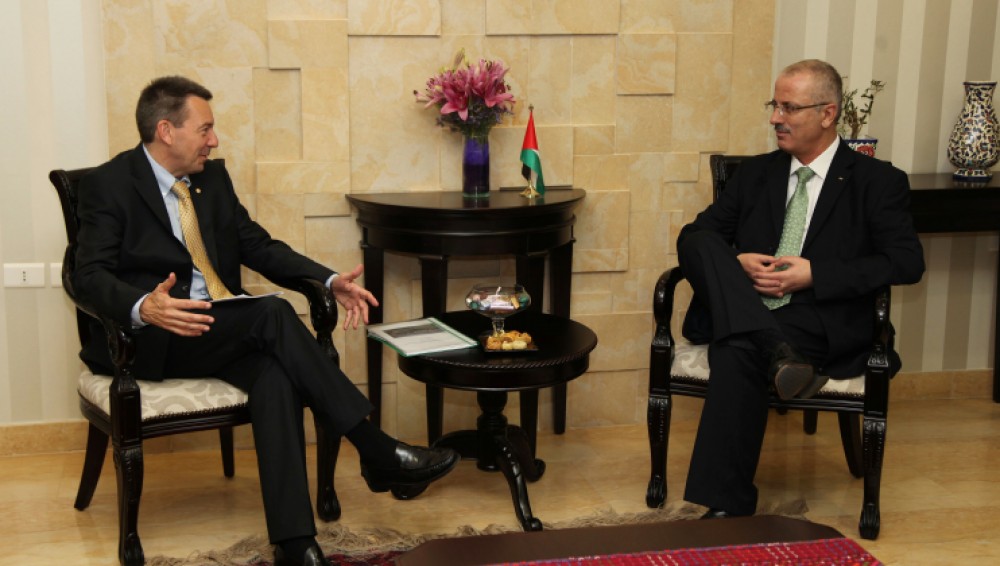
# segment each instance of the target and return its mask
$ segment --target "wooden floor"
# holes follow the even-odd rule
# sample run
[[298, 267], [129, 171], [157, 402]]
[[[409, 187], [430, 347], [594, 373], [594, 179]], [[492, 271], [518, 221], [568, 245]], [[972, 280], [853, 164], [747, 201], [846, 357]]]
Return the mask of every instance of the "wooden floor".
[[[986, 400], [897, 401], [891, 407], [882, 491], [882, 533], [877, 541], [860, 540], [857, 531], [862, 482], [849, 476], [841, 449], [835, 416], [821, 414], [817, 436], [802, 435], [800, 414], [772, 415], [757, 478], [763, 505], [805, 499], [808, 519], [834, 527], [855, 540], [887, 564], [983, 564], [1000, 562], [1000, 405]], [[114, 565], [117, 539], [114, 466], [109, 457], [92, 506], [81, 512], [72, 508], [82, 461], [82, 452], [0, 458], [0, 560], [3, 564], [58, 565]], [[238, 452], [236, 478], [225, 480], [217, 453], [203, 451], [148, 455], [140, 518], [140, 532], [147, 555], [183, 557], [200, 550], [222, 549], [249, 535], [265, 533], [253, 451]], [[532, 509], [543, 522], [554, 523], [608, 509], [621, 513], [645, 511], [644, 496], [648, 473], [648, 451], [644, 425], [566, 431], [564, 435], [541, 434], [538, 453], [549, 465], [543, 478], [529, 487]], [[423, 532], [452, 533], [458, 526], [517, 525], [509, 493], [502, 476], [477, 470], [474, 463], [466, 462], [415, 500], [398, 502], [388, 494], [370, 494], [359, 475], [356, 452], [346, 444], [337, 471], [337, 487], [345, 511], [340, 523], [354, 529], [380, 525], [411, 533]], [[701, 402], [679, 398], [670, 443], [668, 501], [677, 501], [681, 494]]]

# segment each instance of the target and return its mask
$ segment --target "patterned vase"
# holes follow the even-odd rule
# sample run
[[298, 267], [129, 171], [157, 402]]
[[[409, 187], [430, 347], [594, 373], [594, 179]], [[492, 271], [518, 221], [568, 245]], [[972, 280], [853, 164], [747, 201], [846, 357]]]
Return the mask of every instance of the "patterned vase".
[[998, 121], [993, 105], [993, 94], [997, 82], [972, 81], [964, 83], [966, 96], [963, 108], [949, 140], [947, 155], [949, 160], [957, 169], [953, 175], [956, 180], [979, 182], [986, 182], [993, 176], [989, 168], [998, 162]]
[[844, 140], [850, 148], [860, 153], [862, 153], [871, 157], [875, 157], [876, 148], [878, 140], [875, 138], [859, 138], [857, 139], [846, 139]]
[[473, 137], [465, 137], [463, 156], [463, 165], [462, 188], [464, 197], [473, 198], [489, 198], [490, 165], [489, 146], [488, 138], [484, 140], [478, 140]]

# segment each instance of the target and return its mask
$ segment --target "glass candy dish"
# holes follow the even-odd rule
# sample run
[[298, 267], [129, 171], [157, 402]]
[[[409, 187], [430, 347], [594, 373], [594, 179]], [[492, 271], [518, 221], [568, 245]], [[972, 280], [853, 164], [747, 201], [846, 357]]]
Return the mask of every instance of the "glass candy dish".
[[527, 309], [531, 302], [530, 296], [522, 285], [517, 284], [508, 286], [491, 284], [476, 284], [469, 292], [466, 297], [466, 304], [469, 309], [491, 319], [493, 328], [492, 336], [501, 336], [504, 332], [504, 322], [507, 317]]

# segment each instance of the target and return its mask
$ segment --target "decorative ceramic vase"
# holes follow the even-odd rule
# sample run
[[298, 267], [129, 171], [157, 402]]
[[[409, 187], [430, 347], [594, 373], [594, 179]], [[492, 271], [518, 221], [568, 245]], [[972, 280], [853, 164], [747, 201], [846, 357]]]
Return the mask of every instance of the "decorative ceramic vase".
[[846, 139], [844, 140], [850, 148], [860, 153], [862, 153], [871, 157], [875, 157], [876, 148], [878, 140], [875, 138], [860, 138], [858, 139]]
[[490, 165], [489, 146], [488, 138], [480, 141], [473, 137], [465, 137], [463, 156], [463, 173], [462, 188], [464, 197], [473, 198], [484, 198], [489, 196]]
[[998, 121], [993, 105], [993, 94], [997, 82], [975, 81], [963, 82], [965, 89], [965, 99], [964, 106], [949, 140], [947, 155], [949, 160], [957, 169], [953, 174], [954, 179], [963, 181], [986, 182], [993, 176], [989, 168], [998, 162]]

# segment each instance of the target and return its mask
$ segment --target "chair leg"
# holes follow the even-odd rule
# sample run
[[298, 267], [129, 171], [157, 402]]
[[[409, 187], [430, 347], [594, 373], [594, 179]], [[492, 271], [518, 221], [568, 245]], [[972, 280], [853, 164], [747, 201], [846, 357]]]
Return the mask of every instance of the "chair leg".
[[861, 478], [863, 475], [863, 462], [862, 443], [860, 421], [860, 416], [855, 414], [840, 412], [838, 415], [841, 437], [845, 455], [850, 472], [856, 478]]
[[884, 418], [873, 418], [865, 416], [863, 420], [864, 468], [864, 495], [863, 506], [859, 523], [859, 530], [862, 537], [869, 540], [877, 539], [880, 529], [880, 484], [883, 461], [886, 429], [886, 422]]
[[224, 476], [231, 479], [234, 475], [234, 443], [233, 428], [229, 426], [219, 428], [220, 445], [223, 464]]
[[118, 552], [120, 563], [124, 566], [139, 566], [144, 564], [144, 554], [137, 530], [138, 510], [142, 490], [144, 465], [141, 445], [124, 448], [115, 445], [114, 452], [118, 489], [119, 537], [119, 547]]
[[334, 480], [335, 470], [342, 438], [338, 435], [330, 435], [326, 433], [318, 421], [314, 419], [317, 438], [317, 496], [316, 507], [317, 515], [326, 522], [334, 521], [340, 518], [342, 511], [335, 489]]
[[74, 507], [79, 510], [83, 510], [89, 506], [96, 488], [102, 470], [107, 448], [109, 441], [109, 437], [93, 424], [89, 424], [85, 458], [82, 474]]
[[665, 395], [656, 395], [650, 394], [647, 410], [647, 424], [650, 448], [651, 468], [650, 479], [647, 488], [646, 501], [647, 507], [654, 508], [662, 506], [666, 499], [666, 468], [671, 410], [671, 401], [669, 393]]
[[803, 413], [803, 432], [808, 435], [813, 435], [816, 433], [818, 421], [818, 411], [814, 410], [805, 410]]

